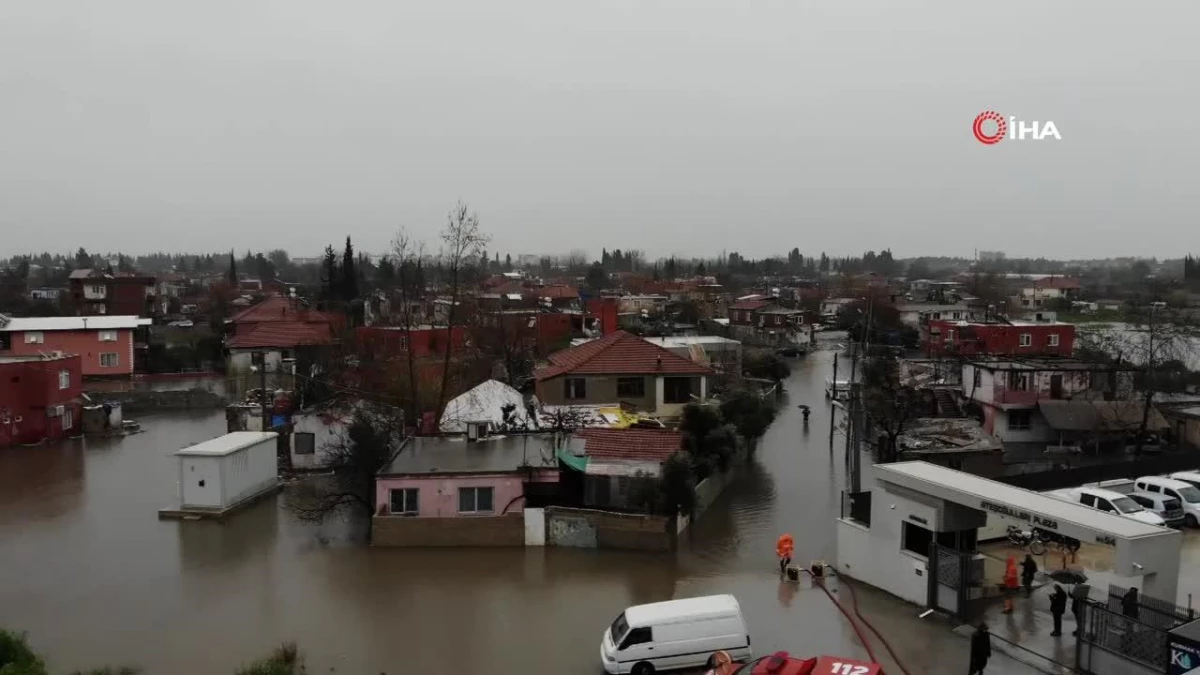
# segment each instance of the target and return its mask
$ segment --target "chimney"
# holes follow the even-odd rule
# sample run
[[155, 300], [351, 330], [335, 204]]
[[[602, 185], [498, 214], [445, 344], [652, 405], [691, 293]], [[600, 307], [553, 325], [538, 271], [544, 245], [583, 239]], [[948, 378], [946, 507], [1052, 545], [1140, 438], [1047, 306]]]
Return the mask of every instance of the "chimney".
[[657, 356], [656, 359], [656, 369], [661, 371], [662, 367], [662, 360], [661, 356]]

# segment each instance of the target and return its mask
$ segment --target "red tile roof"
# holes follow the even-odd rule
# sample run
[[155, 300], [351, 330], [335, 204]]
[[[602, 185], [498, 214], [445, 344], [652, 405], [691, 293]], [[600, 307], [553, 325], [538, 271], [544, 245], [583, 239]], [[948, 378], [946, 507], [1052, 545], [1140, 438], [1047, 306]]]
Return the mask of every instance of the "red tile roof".
[[226, 346], [232, 349], [289, 348], [304, 345], [327, 345], [332, 343], [332, 335], [329, 325], [324, 323], [308, 323], [301, 321], [263, 321], [228, 339]]
[[625, 331], [617, 331], [607, 336], [552, 354], [548, 357], [550, 365], [537, 371], [535, 375], [539, 381], [565, 374], [594, 375], [712, 375], [710, 369]]
[[730, 305], [729, 309], [734, 310], [756, 310], [768, 305], [773, 304], [769, 301], [763, 300], [747, 300]]
[[563, 285], [549, 285], [535, 291], [537, 298], [564, 299], [578, 299], [579, 295], [579, 290], [571, 286]]
[[315, 323], [337, 323], [337, 318], [324, 312], [308, 308], [300, 301], [285, 297], [273, 296], [243, 310], [232, 317], [230, 321], [235, 324], [240, 324], [261, 322], [292, 321]]
[[682, 434], [676, 430], [592, 428], [580, 430], [574, 433], [585, 441], [585, 452], [589, 458], [600, 460], [619, 460], [656, 462], [660, 463], [682, 449]]
[[1072, 277], [1058, 276], [1052, 276], [1037, 280], [1034, 284], [1035, 288], [1068, 290], [1079, 289], [1081, 285], [1078, 279]]

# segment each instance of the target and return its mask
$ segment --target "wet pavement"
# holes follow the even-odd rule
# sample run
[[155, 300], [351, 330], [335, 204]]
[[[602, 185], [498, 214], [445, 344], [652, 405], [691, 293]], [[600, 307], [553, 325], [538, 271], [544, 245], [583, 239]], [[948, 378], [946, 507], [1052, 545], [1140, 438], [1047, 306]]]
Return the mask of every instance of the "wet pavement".
[[[836, 559], [834, 522], [841, 492], [844, 437], [836, 435], [836, 452], [829, 451], [830, 410], [821, 391], [833, 354], [822, 351], [797, 361], [781, 414], [743, 474], [688, 533], [677, 556], [563, 549], [390, 550], [365, 548], [343, 522], [303, 525], [272, 501], [260, 503], [223, 524], [158, 521], [156, 511], [175, 500], [175, 449], [224, 433], [223, 412], [142, 416], [146, 433], [129, 437], [0, 451], [0, 626], [28, 630], [32, 644], [49, 657], [53, 673], [103, 664], [138, 663], [148, 674], [201, 675], [224, 673], [287, 640], [296, 640], [309, 659], [310, 671], [364, 674], [409, 672], [512, 673], [598, 673], [599, 636], [612, 617], [628, 605], [712, 593], [733, 593], [741, 600], [757, 654], [782, 649], [804, 656], [820, 653], [867, 656], [850, 625], [821, 589], [779, 582], [773, 550], [777, 535], [788, 530], [795, 536], [798, 562]], [[862, 612], [884, 635], [912, 674], [964, 673], [968, 644], [937, 619], [917, 620], [918, 608], [856, 584]], [[997, 655], [988, 673], [1026, 673], [1030, 669]], [[868, 637], [890, 673], [901, 673], [876, 637]], [[813, 406], [809, 430], [804, 430], [797, 404]], [[832, 582], [835, 598], [848, 596]]]

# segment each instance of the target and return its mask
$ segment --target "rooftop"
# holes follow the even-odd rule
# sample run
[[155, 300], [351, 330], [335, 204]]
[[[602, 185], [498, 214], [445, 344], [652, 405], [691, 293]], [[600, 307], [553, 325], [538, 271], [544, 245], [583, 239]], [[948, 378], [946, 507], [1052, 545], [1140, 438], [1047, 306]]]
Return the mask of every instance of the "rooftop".
[[966, 361], [965, 363], [989, 370], [1030, 370], [1063, 371], [1071, 370], [1078, 371], [1134, 371], [1140, 369], [1134, 366], [1097, 363], [1069, 357], [1039, 356], [997, 356], [989, 358], [977, 358]]
[[1041, 515], [1060, 524], [1069, 523], [1081, 529], [1105, 533], [1128, 539], [1172, 533], [1169, 530], [1059, 499], [1043, 494], [921, 461], [910, 461], [875, 465], [873, 469], [880, 480], [937, 496], [949, 495], [948, 499], [967, 505], [993, 504]]
[[1003, 444], [994, 436], [985, 432], [979, 422], [973, 419], [922, 418], [911, 421], [898, 439], [901, 452], [911, 455], [974, 452], [1002, 452]]
[[[1107, 431], [1111, 432], [1134, 431], [1140, 428], [1144, 408], [1142, 401], [1063, 400], [1044, 400], [1038, 402], [1038, 408], [1046, 420], [1049, 427], [1057, 431]], [[1169, 424], [1157, 409], [1151, 407], [1150, 416], [1147, 423], [1149, 431], [1156, 431], [1168, 428]]]
[[574, 435], [584, 440], [584, 451], [589, 458], [599, 460], [623, 460], [639, 462], [662, 462], [682, 449], [682, 434], [676, 430], [656, 429], [616, 429], [593, 428], [576, 431]]
[[713, 371], [671, 351], [625, 331], [617, 331], [605, 337], [557, 352], [548, 357], [549, 365], [537, 371], [535, 375], [538, 381], [566, 374], [593, 375], [712, 375]]
[[32, 332], [78, 330], [108, 330], [131, 329], [152, 324], [152, 319], [139, 317], [132, 315], [103, 315], [76, 317], [8, 317], [0, 314], [0, 332]]
[[630, 625], [651, 625], [663, 620], [683, 616], [695, 618], [740, 612], [738, 601], [733, 595], [715, 595], [710, 596], [682, 599], [632, 606], [625, 610], [625, 616]]
[[522, 434], [518, 435], [486, 437], [477, 442], [467, 442], [465, 436], [416, 436], [408, 438], [388, 465], [379, 472], [379, 476], [513, 472], [525, 465], [543, 468], [557, 468], [557, 461], [550, 445], [552, 435], [538, 434]]
[[249, 431], [237, 431], [181, 449], [173, 454], [185, 456], [225, 456], [264, 441], [276, 438], [277, 434], [273, 432]]
[[739, 301], [729, 307], [732, 310], [756, 310], [769, 305], [772, 304], [770, 300], [757, 299], [749, 300]]
[[309, 345], [327, 345], [333, 342], [330, 326], [325, 323], [310, 323], [297, 320], [293, 321], [263, 321], [228, 339], [225, 345], [231, 349], [283, 348]]
[[333, 323], [335, 318], [326, 313], [308, 307], [302, 300], [292, 297], [272, 296], [234, 315], [230, 320], [233, 324], [280, 321], [296, 321], [314, 323]]

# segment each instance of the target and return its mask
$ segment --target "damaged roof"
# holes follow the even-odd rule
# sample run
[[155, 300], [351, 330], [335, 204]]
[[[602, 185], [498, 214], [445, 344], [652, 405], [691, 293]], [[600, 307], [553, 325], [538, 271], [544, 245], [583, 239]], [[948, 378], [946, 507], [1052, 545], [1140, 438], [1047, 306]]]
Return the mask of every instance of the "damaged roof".
[[922, 418], [911, 421], [897, 439], [900, 453], [913, 454], [981, 452], [1000, 452], [1003, 448], [1001, 441], [994, 436], [985, 432], [979, 422], [973, 419]]

